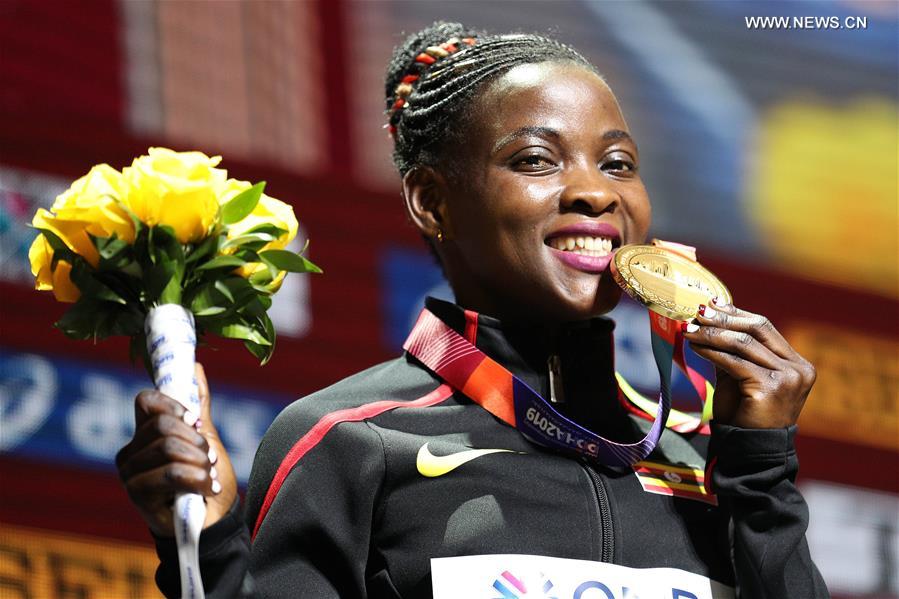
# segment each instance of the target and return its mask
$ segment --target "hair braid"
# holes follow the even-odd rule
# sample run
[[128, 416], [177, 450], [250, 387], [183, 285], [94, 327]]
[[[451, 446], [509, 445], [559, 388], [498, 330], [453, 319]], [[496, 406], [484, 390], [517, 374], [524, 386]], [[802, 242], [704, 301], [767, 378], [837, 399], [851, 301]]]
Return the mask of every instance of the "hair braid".
[[403, 44], [395, 49], [385, 80], [386, 106], [394, 142], [394, 162], [401, 174], [418, 165], [437, 165], [444, 146], [457, 140], [473, 96], [489, 81], [517, 65], [550, 61], [573, 61], [595, 72], [595, 68], [581, 55], [569, 46], [555, 40], [534, 34], [490, 35], [470, 29], [458, 23], [436, 22], [431, 26], [409, 36]]

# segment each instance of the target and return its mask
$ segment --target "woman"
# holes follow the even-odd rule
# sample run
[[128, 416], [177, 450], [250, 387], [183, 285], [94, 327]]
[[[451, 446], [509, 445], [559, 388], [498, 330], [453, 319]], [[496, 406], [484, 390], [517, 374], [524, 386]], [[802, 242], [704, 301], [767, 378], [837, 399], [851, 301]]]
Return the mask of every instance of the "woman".
[[[243, 525], [233, 472], [210, 419], [205, 378], [198, 372], [205, 409], [198, 432], [180, 420], [184, 409], [156, 391], [137, 396], [137, 431], [117, 459], [122, 481], [156, 537], [162, 563], [156, 580], [168, 595], [178, 594], [177, 565], [169, 504], [175, 491], [206, 494], [209, 511], [201, 544], [201, 565], [208, 596], [423, 597], [432, 595], [431, 557], [525, 554], [606, 562], [638, 568], [675, 567], [737, 588], [743, 597], [822, 597], [828, 594], [810, 558], [804, 537], [808, 511], [793, 482], [798, 467], [792, 442], [797, 418], [814, 379], [814, 370], [764, 318], [726, 304], [705, 307], [684, 333], [696, 352], [717, 367], [712, 435], [665, 433], [649, 459], [657, 463], [703, 467], [707, 454], [718, 505], [644, 492], [634, 472], [540, 448], [472, 399], [478, 390], [454, 388], [409, 353], [356, 375], [289, 406], [274, 423], [259, 448], [248, 488]], [[488, 36], [455, 24], [438, 23], [410, 37], [393, 55], [386, 82], [389, 122], [408, 215], [438, 256], [459, 305], [429, 300], [427, 306], [436, 318], [545, 398], [552, 397], [565, 416], [610, 439], [632, 443], [649, 427], [619, 404], [612, 357], [611, 322], [598, 317], [614, 307], [621, 293], [608, 271], [612, 248], [644, 241], [650, 222], [650, 203], [639, 175], [637, 150], [612, 91], [585, 58], [561, 43], [534, 35]]]

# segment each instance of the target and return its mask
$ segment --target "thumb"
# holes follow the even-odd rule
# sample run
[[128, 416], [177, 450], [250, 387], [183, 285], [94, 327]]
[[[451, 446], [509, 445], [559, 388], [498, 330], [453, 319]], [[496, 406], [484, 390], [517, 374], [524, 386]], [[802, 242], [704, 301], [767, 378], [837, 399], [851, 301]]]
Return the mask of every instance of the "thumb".
[[199, 428], [201, 433], [210, 432], [215, 432], [215, 428], [213, 424], [211, 412], [211, 399], [208, 384], [202, 364], [198, 362], [195, 365], [195, 376], [198, 388], [198, 394], [200, 401], [200, 416], [201, 424]]
[[195, 369], [201, 413], [199, 431], [206, 439], [209, 445], [209, 458], [211, 465], [210, 475], [213, 479], [211, 488], [212, 494], [206, 496], [207, 511], [204, 524], [205, 528], [220, 520], [229, 510], [237, 497], [237, 482], [230, 458], [213, 423], [211, 411], [211, 397], [207, 380], [202, 365], [197, 362]]

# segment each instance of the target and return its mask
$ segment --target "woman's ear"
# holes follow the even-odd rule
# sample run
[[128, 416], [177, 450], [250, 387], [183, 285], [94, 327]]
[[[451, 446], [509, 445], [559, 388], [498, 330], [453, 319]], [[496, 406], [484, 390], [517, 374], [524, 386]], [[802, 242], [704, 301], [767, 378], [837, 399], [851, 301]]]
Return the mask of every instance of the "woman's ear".
[[416, 166], [409, 170], [403, 177], [403, 195], [407, 213], [412, 222], [425, 237], [432, 239], [437, 238], [439, 233], [442, 240], [450, 237], [452, 231], [447, 204], [448, 190], [446, 179], [441, 173], [429, 166]]

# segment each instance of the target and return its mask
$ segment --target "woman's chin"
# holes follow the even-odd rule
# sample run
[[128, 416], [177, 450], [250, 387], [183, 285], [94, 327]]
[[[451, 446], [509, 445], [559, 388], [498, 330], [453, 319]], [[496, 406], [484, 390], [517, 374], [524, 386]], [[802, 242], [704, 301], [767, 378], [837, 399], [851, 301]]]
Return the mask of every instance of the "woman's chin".
[[577, 320], [585, 320], [606, 314], [616, 307], [621, 297], [622, 290], [614, 281], [611, 275], [607, 272], [601, 276], [598, 284], [595, 283], [586, 289], [582, 288], [576, 293], [570, 295], [559, 303], [566, 306], [566, 320], [572, 321]]

